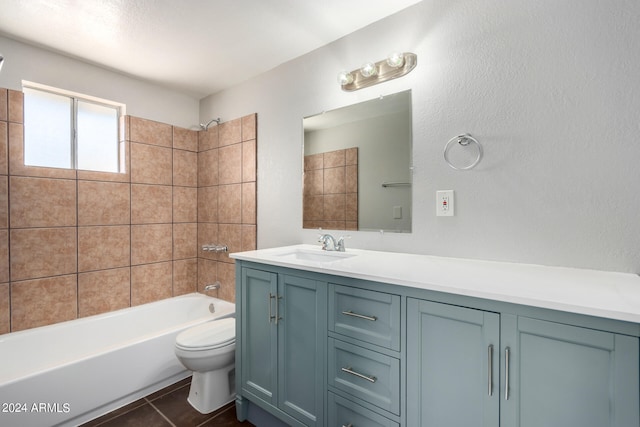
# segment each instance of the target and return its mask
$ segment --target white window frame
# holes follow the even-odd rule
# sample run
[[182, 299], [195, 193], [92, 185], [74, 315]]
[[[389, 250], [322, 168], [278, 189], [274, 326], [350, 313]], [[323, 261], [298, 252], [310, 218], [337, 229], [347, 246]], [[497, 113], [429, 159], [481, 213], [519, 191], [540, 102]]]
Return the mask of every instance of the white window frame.
[[[121, 103], [93, 96], [54, 87], [30, 81], [22, 80], [22, 87], [25, 88], [47, 92], [57, 95], [68, 97], [72, 100], [71, 123], [71, 146], [70, 161], [71, 167], [64, 169], [75, 170], [79, 170], [78, 165], [78, 150], [77, 127], [78, 101], [90, 103], [113, 108], [117, 111], [116, 135], [118, 135], [118, 139], [121, 134], [121, 118], [126, 115], [126, 105]], [[125, 166], [124, 151], [121, 146], [122, 141], [118, 140], [116, 142], [118, 169], [116, 173], [125, 173]], [[92, 171], [106, 173], [115, 173], [107, 171], [89, 170]], [[44, 166], [47, 167], [55, 167], [53, 166]]]

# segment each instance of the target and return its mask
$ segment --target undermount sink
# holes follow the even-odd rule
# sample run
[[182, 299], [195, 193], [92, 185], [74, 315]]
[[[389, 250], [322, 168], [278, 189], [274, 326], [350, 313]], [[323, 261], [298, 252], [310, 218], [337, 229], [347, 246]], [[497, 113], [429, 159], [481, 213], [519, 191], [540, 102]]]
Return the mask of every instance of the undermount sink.
[[283, 259], [288, 259], [302, 261], [307, 261], [325, 263], [331, 263], [353, 257], [356, 254], [334, 251], [324, 251], [296, 248], [289, 251], [277, 254], [277, 257]]

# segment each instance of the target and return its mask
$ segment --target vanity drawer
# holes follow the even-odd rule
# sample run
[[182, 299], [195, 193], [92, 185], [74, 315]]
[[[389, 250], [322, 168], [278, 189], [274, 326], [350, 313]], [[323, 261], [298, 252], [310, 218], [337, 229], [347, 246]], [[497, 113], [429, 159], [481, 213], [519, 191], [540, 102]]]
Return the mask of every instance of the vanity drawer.
[[399, 427], [399, 424], [384, 417], [355, 403], [329, 392], [328, 403], [328, 426], [333, 427], [359, 426], [374, 427]]
[[400, 363], [398, 359], [357, 346], [331, 338], [329, 338], [329, 355], [328, 384], [333, 387], [372, 404], [399, 416], [400, 398]]
[[329, 330], [333, 332], [397, 351], [400, 351], [400, 297], [396, 295], [338, 285], [330, 283], [329, 322]]

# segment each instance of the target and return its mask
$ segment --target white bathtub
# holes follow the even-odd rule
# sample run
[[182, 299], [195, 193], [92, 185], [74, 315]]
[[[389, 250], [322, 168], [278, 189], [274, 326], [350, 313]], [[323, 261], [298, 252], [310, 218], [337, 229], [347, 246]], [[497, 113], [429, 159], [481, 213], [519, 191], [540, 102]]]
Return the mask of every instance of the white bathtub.
[[186, 328], [203, 322], [235, 315], [235, 304], [195, 293], [117, 311], [23, 331], [0, 335], [0, 426], [73, 426], [92, 419], [189, 376], [190, 372], [186, 370], [174, 355], [175, 336]]

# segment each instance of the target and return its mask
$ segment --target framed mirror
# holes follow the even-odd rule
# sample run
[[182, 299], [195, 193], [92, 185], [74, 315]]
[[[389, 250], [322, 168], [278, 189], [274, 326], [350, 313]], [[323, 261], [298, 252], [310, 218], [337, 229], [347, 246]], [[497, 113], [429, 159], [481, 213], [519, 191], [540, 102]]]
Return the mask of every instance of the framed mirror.
[[411, 90], [393, 94], [303, 118], [304, 140], [303, 227], [344, 230], [367, 230], [395, 232], [411, 232], [411, 212], [412, 200], [411, 183], [412, 123]]

